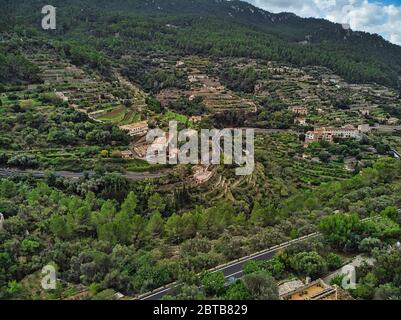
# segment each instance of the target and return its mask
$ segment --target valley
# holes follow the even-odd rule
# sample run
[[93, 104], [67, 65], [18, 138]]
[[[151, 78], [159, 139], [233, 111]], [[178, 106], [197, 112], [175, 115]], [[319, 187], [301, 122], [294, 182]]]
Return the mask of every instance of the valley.
[[[401, 49], [378, 36], [360, 32], [345, 33], [338, 25], [324, 20], [302, 19], [290, 13], [273, 14], [240, 1], [170, 0], [101, 1], [97, 4], [89, 0], [57, 1], [59, 28], [44, 32], [34, 23], [40, 10], [23, 10], [28, 5], [36, 9], [37, 1], [28, 0], [15, 9], [17, 25], [1, 26], [0, 40], [0, 299], [23, 300], [136, 300], [144, 297], [171, 300], [296, 300], [310, 291], [314, 300], [401, 298], [401, 288], [397, 274], [400, 270], [401, 209], [401, 105], [399, 83], [401, 72]], [[251, 175], [236, 176], [237, 164], [151, 164], [146, 159], [147, 152], [153, 144], [167, 145], [171, 136], [166, 134], [153, 142], [146, 141], [146, 134], [156, 128], [167, 131], [171, 121], [177, 121], [179, 130], [231, 129], [254, 130], [254, 169]], [[375, 263], [358, 266], [358, 278], [353, 289], [343, 288], [340, 270], [360, 256]], [[47, 290], [40, 286], [41, 271], [44, 266], [52, 266], [57, 272], [56, 289]]]

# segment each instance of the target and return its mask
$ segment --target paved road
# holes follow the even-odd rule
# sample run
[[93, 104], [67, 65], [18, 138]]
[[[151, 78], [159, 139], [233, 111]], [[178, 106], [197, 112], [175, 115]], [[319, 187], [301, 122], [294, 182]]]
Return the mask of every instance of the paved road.
[[[0, 176], [4, 177], [8, 177], [17, 175], [26, 174], [31, 175], [35, 177], [42, 178], [47, 174], [43, 171], [29, 170], [22, 170], [6, 168], [0, 168]], [[133, 180], [142, 180], [160, 178], [166, 176], [166, 173], [149, 173], [145, 172], [141, 173], [133, 172], [128, 172], [121, 175], [128, 179]], [[68, 178], [79, 178], [84, 177], [85, 173], [83, 172], [58, 171], [57, 171], [55, 174], [56, 176]], [[92, 176], [95, 174], [92, 170], [86, 173], [90, 176]]]
[[[232, 281], [240, 278], [244, 275], [243, 268], [244, 264], [249, 261], [268, 260], [272, 259], [279, 251], [289, 247], [297, 243], [314, 238], [321, 236], [321, 233], [317, 232], [282, 244], [260, 252], [229, 263], [223, 266], [218, 267], [208, 271], [215, 272], [223, 272], [225, 277], [228, 281]], [[163, 288], [159, 288], [150, 293], [145, 294], [139, 297], [139, 300], [159, 300], [167, 295], [174, 295], [175, 291], [179, 285], [174, 283]], [[368, 218], [361, 220], [362, 222], [367, 221], [374, 218]], [[401, 213], [401, 209], [399, 212]]]
[[[289, 247], [296, 243], [297, 243], [320, 236], [320, 233], [315, 233], [291, 241], [260, 252], [243, 258], [220, 267], [210, 270], [212, 272], [223, 272], [227, 280], [232, 281], [239, 278], [243, 277], [243, 267], [245, 263], [249, 261], [268, 260], [272, 259], [275, 255], [277, 253], [281, 250]], [[139, 297], [139, 300], [159, 300], [167, 295], [173, 295], [178, 286], [180, 286], [174, 283], [166, 287], [158, 289], [152, 292]]]
[[[215, 272], [223, 272], [227, 280], [231, 281], [242, 277], [244, 273], [243, 272], [243, 267], [245, 263], [249, 261], [268, 260], [272, 259], [279, 251], [289, 247], [297, 243], [307, 240], [311, 239], [316, 238], [322, 235], [321, 233], [317, 232], [316, 233], [310, 234], [279, 245], [243, 258], [236, 261], [231, 262], [223, 266], [219, 266], [208, 271]], [[157, 289], [151, 292], [138, 297], [139, 300], [159, 300], [167, 295], [173, 295], [179, 284], [173, 283], [169, 285], [162, 288]], [[380, 216], [366, 218], [361, 220], [361, 222], [364, 222], [372, 220], [376, 218], [380, 218]], [[401, 209], [397, 211], [401, 214]]]

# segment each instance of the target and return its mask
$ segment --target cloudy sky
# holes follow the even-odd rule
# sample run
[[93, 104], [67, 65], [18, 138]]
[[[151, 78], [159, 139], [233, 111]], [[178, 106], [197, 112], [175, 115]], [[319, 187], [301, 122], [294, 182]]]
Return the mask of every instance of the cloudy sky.
[[343, 23], [348, 23], [353, 30], [359, 30], [382, 35], [386, 39], [396, 44], [401, 45], [401, 0], [383, 0], [379, 1], [371, 0], [244, 0], [250, 3], [271, 12], [292, 12], [302, 17], [313, 17], [324, 18], [334, 22]]

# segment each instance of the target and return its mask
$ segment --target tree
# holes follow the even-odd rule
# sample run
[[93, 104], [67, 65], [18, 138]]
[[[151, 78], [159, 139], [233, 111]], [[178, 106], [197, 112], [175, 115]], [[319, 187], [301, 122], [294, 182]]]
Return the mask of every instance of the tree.
[[66, 217], [58, 215], [53, 215], [53, 216], [50, 220], [49, 225], [50, 231], [57, 237], [64, 239], [66, 239], [70, 237], [73, 230], [72, 231], [72, 226], [67, 222]]
[[19, 294], [22, 293], [23, 289], [22, 285], [17, 282], [18, 281], [13, 280], [11, 282], [10, 280], [6, 289], [6, 293], [8, 298], [14, 298], [18, 297]]
[[258, 272], [262, 270], [262, 268], [260, 264], [256, 261], [255, 260], [251, 260], [247, 262], [246, 262], [243, 267], [243, 270], [245, 274], [250, 274]]
[[156, 212], [152, 213], [148, 223], [146, 229], [150, 234], [152, 236], [159, 236], [163, 233], [163, 229], [164, 221], [160, 213], [159, 212]]
[[148, 208], [150, 212], [154, 212], [155, 211], [163, 213], [165, 211], [166, 205], [166, 204], [163, 198], [157, 193], [155, 193], [149, 198], [148, 203]]
[[246, 289], [249, 291], [251, 299], [256, 300], [278, 300], [279, 298], [278, 287], [274, 278], [269, 274], [265, 272], [257, 272], [249, 275], [245, 275], [242, 280]]
[[146, 222], [145, 218], [137, 214], [135, 214], [132, 218], [132, 235], [134, 243], [139, 244], [144, 238], [146, 226]]
[[378, 287], [375, 291], [374, 296], [374, 300], [399, 300], [400, 298], [401, 293], [399, 288], [396, 287], [392, 284], [388, 283]]
[[324, 162], [328, 162], [330, 160], [331, 154], [329, 152], [325, 151], [321, 151], [318, 156], [321, 161]]
[[276, 218], [274, 214], [273, 207], [274, 206], [268, 205], [264, 207], [263, 207], [257, 202], [254, 207], [251, 213], [250, 220], [253, 224], [265, 227], [268, 226], [273, 226], [276, 222]]
[[102, 283], [105, 288], [112, 288], [119, 292], [126, 293], [128, 292], [130, 277], [128, 276], [128, 272], [126, 271], [121, 272], [118, 270], [113, 269], [111, 272], [106, 275]]
[[229, 260], [233, 260], [243, 256], [243, 250], [241, 240], [229, 236], [229, 235], [225, 234], [219, 241], [217, 245], [216, 246], [219, 252], [221, 252], [224, 256], [226, 258]]
[[137, 197], [134, 192], [131, 191], [126, 198], [121, 206], [121, 211], [126, 213], [132, 216], [135, 214], [138, 203]]
[[0, 165], [4, 165], [7, 164], [8, 160], [8, 158], [7, 154], [4, 153], [0, 153]]
[[178, 243], [184, 240], [182, 235], [183, 231], [182, 232], [183, 228], [181, 216], [175, 213], [173, 215], [168, 218], [165, 224], [165, 230], [168, 237], [170, 241], [174, 243]]
[[251, 300], [251, 294], [247, 288], [245, 286], [243, 281], [239, 280], [229, 287], [225, 296], [226, 300]]
[[343, 247], [352, 237], [356, 232], [360, 230], [361, 225], [359, 217], [355, 214], [335, 214], [323, 218], [319, 224], [319, 228], [322, 233], [327, 241], [331, 244], [337, 247]]
[[177, 300], [189, 301], [198, 300], [205, 300], [206, 298], [199, 288], [195, 285], [184, 285], [180, 287], [180, 291], [177, 296]]
[[195, 256], [200, 253], [208, 253], [211, 249], [211, 243], [208, 239], [200, 237], [196, 237], [188, 240], [181, 245], [181, 254], [184, 255], [188, 255]]
[[380, 214], [394, 221], [395, 222], [399, 222], [400, 218], [400, 215], [397, 208], [395, 207], [386, 207]]
[[371, 237], [384, 239], [389, 238], [398, 238], [401, 233], [401, 229], [399, 225], [391, 219], [386, 216], [381, 216], [381, 217], [373, 220], [367, 221], [363, 224], [363, 229], [366, 235]]
[[332, 253], [327, 254], [327, 255], [325, 258], [327, 265], [329, 270], [334, 270], [339, 268], [342, 266], [343, 262], [341, 258], [341, 257], [336, 254], [331, 252]]
[[205, 231], [208, 236], [214, 238], [219, 236], [223, 232], [225, 228], [232, 224], [235, 216], [235, 210], [231, 203], [227, 201], [221, 201], [214, 206], [204, 211], [203, 215], [205, 223]]
[[353, 292], [353, 295], [360, 299], [369, 300], [373, 298], [374, 291], [376, 286], [377, 286], [377, 280], [376, 276], [372, 273], [368, 272], [365, 276], [360, 278], [358, 284], [356, 288]]
[[208, 296], [216, 296], [220, 295], [224, 292], [226, 280], [223, 272], [206, 272], [202, 275], [201, 279], [201, 283], [203, 288]]
[[314, 278], [320, 275], [327, 270], [327, 266], [326, 262], [323, 257], [322, 257], [316, 252], [302, 252], [297, 254], [290, 259], [291, 268], [295, 270], [297, 273]]
[[107, 150], [101, 150], [100, 155], [105, 158], [107, 158], [109, 155], [109, 151]]
[[361, 252], [371, 253], [373, 249], [382, 247], [382, 243], [380, 239], [371, 237], [367, 237], [369, 238], [365, 238], [360, 242], [359, 246], [359, 250], [363, 251]]
[[15, 156], [10, 159], [9, 159], [8, 163], [9, 165], [23, 168], [34, 168], [38, 166], [38, 162], [35, 156], [33, 155], [20, 154]]
[[114, 228], [116, 236], [117, 239], [119, 243], [123, 243], [126, 244], [131, 243], [132, 239], [132, 229], [133, 229], [130, 215], [126, 212], [124, 211], [120, 211], [116, 216], [113, 222], [115, 227]]
[[162, 109], [160, 102], [153, 96], [148, 96], [145, 101], [147, 105], [149, 110], [158, 114], [161, 114], [163, 110]]
[[273, 276], [274, 278], [279, 279], [283, 274], [285, 270], [285, 266], [283, 262], [277, 257], [272, 258], [274, 259], [267, 260], [262, 263], [263, 270], [264, 270]]
[[377, 255], [376, 260], [375, 266], [373, 271], [379, 283], [385, 284], [386, 283], [392, 283], [397, 286], [401, 286], [401, 252], [397, 251], [393, 251], [389, 252], [381, 252]]

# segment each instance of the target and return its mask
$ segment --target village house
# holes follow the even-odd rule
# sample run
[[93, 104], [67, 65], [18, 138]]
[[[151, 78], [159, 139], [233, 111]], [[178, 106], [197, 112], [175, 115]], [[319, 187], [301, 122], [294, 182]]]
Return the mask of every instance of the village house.
[[201, 121], [202, 120], [202, 116], [192, 116], [188, 119], [193, 123], [197, 123]]
[[372, 130], [371, 129], [369, 124], [363, 124], [358, 126], [358, 131], [361, 133], [368, 133]]
[[296, 107], [290, 107], [289, 110], [298, 115], [304, 115], [304, 116], [308, 114], [308, 112], [307, 108], [298, 106], [294, 106]]
[[305, 142], [308, 143], [325, 140], [324, 141], [334, 142], [333, 141], [334, 138], [349, 139], [353, 138], [354, 139], [360, 138], [360, 131], [350, 124], [346, 126], [341, 128], [329, 128], [327, 127], [317, 128], [313, 131], [306, 132], [306, 138]]
[[360, 109], [359, 111], [361, 115], [365, 116], [369, 116], [370, 115], [370, 111], [371, 110], [367, 109], [363, 108], [365, 109]]
[[147, 150], [149, 145], [145, 143], [140, 143], [142, 144], [138, 144], [133, 147], [134, 156], [140, 159], [144, 159], [146, 158]]
[[125, 150], [127, 151], [122, 151], [121, 154], [121, 158], [124, 159], [132, 159], [134, 156], [133, 152], [129, 150]]
[[307, 125], [307, 121], [306, 118], [296, 118], [294, 121], [294, 123], [302, 126], [306, 126]]
[[142, 122], [133, 123], [128, 125], [119, 126], [120, 129], [127, 132], [130, 136], [138, 136], [145, 135], [148, 131], [149, 129], [148, 124], [146, 121], [142, 121]]

